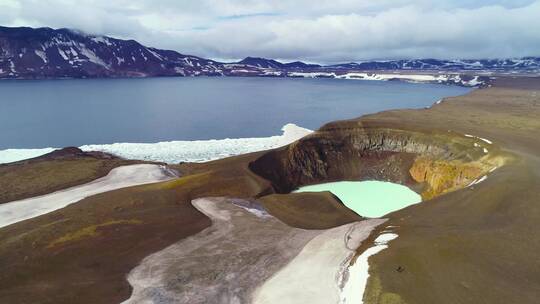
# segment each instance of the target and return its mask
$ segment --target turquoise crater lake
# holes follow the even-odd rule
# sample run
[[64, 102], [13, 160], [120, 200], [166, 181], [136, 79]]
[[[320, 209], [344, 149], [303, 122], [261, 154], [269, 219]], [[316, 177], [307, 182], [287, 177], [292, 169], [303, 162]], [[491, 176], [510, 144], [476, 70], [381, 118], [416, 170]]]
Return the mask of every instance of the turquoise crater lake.
[[374, 218], [383, 216], [389, 213], [417, 203], [421, 202], [421, 196], [407, 187], [402, 185], [388, 182], [376, 181], [342, 181], [312, 185], [299, 188], [296, 192], [314, 192], [329, 191], [339, 198], [347, 207], [363, 217]]

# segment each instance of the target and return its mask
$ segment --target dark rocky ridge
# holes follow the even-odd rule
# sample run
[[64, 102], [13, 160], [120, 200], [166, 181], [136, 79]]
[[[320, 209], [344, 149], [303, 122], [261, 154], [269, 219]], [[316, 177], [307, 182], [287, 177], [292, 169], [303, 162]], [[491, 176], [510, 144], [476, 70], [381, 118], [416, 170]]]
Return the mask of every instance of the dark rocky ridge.
[[[272, 77], [335, 77], [356, 72], [400, 71], [404, 73], [419, 73], [444, 76], [440, 79], [426, 82], [433, 82], [475, 86], [489, 83], [489, 77], [485, 76], [494, 73], [537, 73], [540, 69], [540, 58], [507, 59], [501, 60], [439, 60], [433, 59], [411, 60], [373, 61], [323, 66], [315, 64], [308, 64], [299, 61], [284, 63], [271, 59], [248, 57], [236, 63], [224, 63], [195, 56], [182, 54], [175, 51], [147, 47], [134, 40], [124, 40], [103, 36], [90, 35], [70, 29], [33, 28], [23, 27], [16, 28], [0, 27], [0, 79], [82, 78], [93, 77], [142, 77], [165, 76], [249, 76]], [[482, 76], [472, 82], [473, 76]], [[301, 73], [320, 73], [315, 75]]]
[[21, 165], [30, 163], [43, 161], [64, 160], [68, 160], [88, 157], [92, 158], [105, 160], [120, 159], [120, 158], [114, 155], [108, 153], [97, 151], [83, 151], [77, 147], [64, 147], [66, 148], [59, 149], [43, 155], [6, 164], [0, 164], [0, 168], [2, 166]]
[[242, 64], [250, 66], [262, 68], [278, 69], [301, 69], [316, 68], [320, 68], [323, 66], [316, 64], [309, 64], [299, 61], [292, 62], [288, 63], [282, 63], [276, 60], [263, 58], [253, 57], [246, 57], [246, 58], [238, 62], [238, 64]]
[[356, 62], [332, 65], [329, 67], [343, 69], [378, 70], [430, 70], [437, 71], [493, 71], [515, 71], [536, 73], [540, 71], [540, 57], [523, 57], [525, 58], [505, 59], [467, 59], [461, 60], [457, 59], [453, 60], [435, 59], [422, 59], [400, 60], [374, 61]]

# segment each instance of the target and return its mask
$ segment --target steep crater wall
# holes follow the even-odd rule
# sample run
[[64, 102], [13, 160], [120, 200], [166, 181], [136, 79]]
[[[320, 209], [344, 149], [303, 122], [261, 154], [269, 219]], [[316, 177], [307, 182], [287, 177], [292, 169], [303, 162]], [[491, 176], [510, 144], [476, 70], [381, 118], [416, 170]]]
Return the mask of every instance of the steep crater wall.
[[424, 200], [429, 199], [440, 194], [467, 186], [493, 168], [502, 164], [502, 158], [496, 155], [494, 146], [475, 138], [470, 138], [454, 132], [407, 130], [378, 125], [368, 125], [356, 120], [329, 123], [319, 130], [288, 146], [268, 152], [250, 164], [250, 170], [270, 181], [275, 192], [280, 194], [287, 193], [301, 186], [318, 183], [342, 180], [376, 180], [387, 181], [406, 185], [421, 194]]

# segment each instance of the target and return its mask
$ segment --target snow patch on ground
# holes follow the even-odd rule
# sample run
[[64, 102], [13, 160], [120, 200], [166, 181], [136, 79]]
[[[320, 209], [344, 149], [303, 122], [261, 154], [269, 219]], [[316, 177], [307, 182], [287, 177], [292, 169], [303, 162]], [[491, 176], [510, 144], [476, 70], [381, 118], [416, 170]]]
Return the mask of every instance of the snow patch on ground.
[[110, 69], [109, 65], [108, 65], [91, 50], [85, 47], [82, 47], [80, 50], [82, 54], [83, 55], [88, 58], [89, 61], [102, 66], [106, 68], [106, 69]]
[[65, 52], [60, 48], [59, 47], [57, 48], [59, 53], [64, 60], [68, 60], [69, 59]]
[[148, 48], [145, 49], [149, 52], [155, 57], [159, 60], [162, 61], [164, 60], [164, 58], [156, 52]]
[[492, 144], [493, 142], [489, 140], [484, 138], [479, 137], [477, 138], [489, 144]]
[[[467, 187], [469, 187], [480, 183], [486, 180], [487, 179], [487, 175], [486, 175], [482, 176], [482, 177], [472, 181], [472, 182], [467, 185]], [[489, 172], [493, 172], [496, 168], [494, 168], [489, 171]]]
[[290, 77], [303, 77], [308, 78], [327, 77], [336, 77], [336, 74], [334, 73], [322, 72], [292, 72], [287, 75]]
[[282, 74], [282, 72], [278, 71], [264, 71], [264, 75], [273, 76], [281, 76]]
[[[341, 226], [327, 230], [310, 241], [295, 258], [257, 289], [254, 294], [252, 303], [258, 304], [277, 303], [283, 304], [304, 303], [316, 304], [339, 303], [342, 283], [343, 273], [361, 242], [367, 238], [374, 227], [385, 221], [381, 219], [370, 219]], [[357, 293], [359, 286], [355, 283], [349, 288]]]
[[15, 63], [11, 60], [9, 60], [9, 65], [11, 72], [11, 73], [15, 73], [16, 72], [15, 67]]
[[357, 258], [353, 265], [348, 267], [348, 278], [343, 287], [340, 297], [340, 304], [353, 303], [363, 303], [363, 296], [369, 275], [369, 267], [368, 258], [373, 255], [374, 255], [387, 248], [388, 248], [388, 242], [398, 237], [398, 235], [393, 233], [385, 233], [380, 235], [375, 239], [374, 244], [375, 246], [369, 248], [360, 255]]
[[486, 175], [482, 177], [476, 181], [475, 182], [474, 184], [478, 184], [478, 183], [482, 182], [487, 179], [487, 175]]
[[476, 136], [468, 134], [464, 134], [465, 137], [474, 138], [481, 140], [489, 144], [493, 144], [493, 142], [492, 141], [485, 138], [483, 138]]
[[70, 53], [71, 53], [73, 57], [78, 57], [78, 54], [76, 50], [72, 47], [70, 47]]
[[34, 51], [36, 55], [40, 57], [43, 61], [45, 63], [47, 63], [48, 62], [46, 53], [44, 51], [38, 50], [36, 50]]
[[[469, 138], [473, 138], [483, 141], [488, 144], [493, 144], [493, 142], [492, 141], [485, 138], [480, 137], [468, 134], [464, 134], [464, 136]], [[476, 143], [475, 146], [477, 145]]]
[[259, 218], [268, 218], [272, 217], [261, 204], [255, 202], [237, 199], [231, 199], [232, 204], [238, 207], [243, 209]]
[[22, 200], [5, 203], [0, 205], [0, 227], [2, 227], [24, 220], [39, 216], [67, 206], [71, 204], [93, 195], [121, 188], [150, 183], [168, 180], [174, 178], [170, 170], [163, 166], [148, 164], [141, 164], [137, 165], [123, 166], [111, 170], [108, 175], [83, 185], [77, 186], [45, 195]]
[[452, 83], [470, 87], [478, 86], [483, 84], [483, 82], [479, 80], [478, 75], [471, 80], [467, 81], [462, 79], [460, 75], [447, 74], [445, 75], [411, 74], [375, 73], [353, 72], [342, 74], [337, 74], [333, 72], [290, 72], [287, 76], [292, 77], [319, 78], [352, 79], [363, 80], [384, 81], [393, 80], [398, 80], [417, 83]]
[[388, 243], [388, 242], [397, 238], [398, 236], [397, 234], [393, 233], [386, 233], [378, 236], [374, 241], [375, 245], [384, 245]]
[[111, 46], [113, 45], [109, 40], [107, 37], [99, 36], [95, 36], [97, 37], [93, 37], [90, 39], [97, 43], [103, 43], [107, 45], [107, 46]]

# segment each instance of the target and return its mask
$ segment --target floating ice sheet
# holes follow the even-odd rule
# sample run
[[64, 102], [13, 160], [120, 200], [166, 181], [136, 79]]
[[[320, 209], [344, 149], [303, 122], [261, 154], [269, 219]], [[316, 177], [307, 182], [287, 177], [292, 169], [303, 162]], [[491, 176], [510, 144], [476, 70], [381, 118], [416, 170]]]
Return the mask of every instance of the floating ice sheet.
[[[313, 131], [298, 126], [294, 124], [287, 124], [282, 128], [283, 134], [269, 137], [207, 140], [183, 141], [172, 141], [153, 143], [122, 143], [91, 145], [86, 145], [79, 147], [84, 151], [100, 151], [114, 154], [124, 158], [157, 161], [169, 163], [190, 162], [201, 162], [223, 158], [230, 156], [271, 149], [286, 145], [299, 139], [311, 133]], [[45, 148], [43, 149], [14, 149], [0, 150], [0, 163], [7, 163], [22, 160], [39, 156], [53, 151], [56, 148]]]

